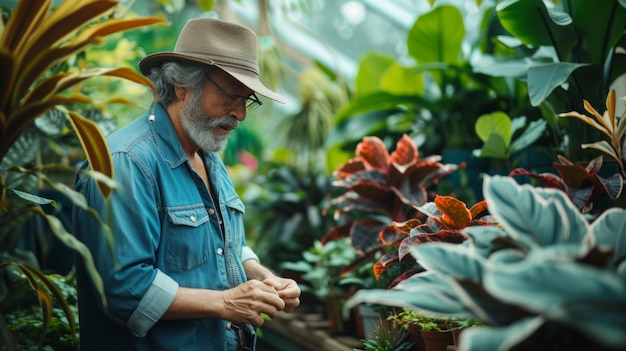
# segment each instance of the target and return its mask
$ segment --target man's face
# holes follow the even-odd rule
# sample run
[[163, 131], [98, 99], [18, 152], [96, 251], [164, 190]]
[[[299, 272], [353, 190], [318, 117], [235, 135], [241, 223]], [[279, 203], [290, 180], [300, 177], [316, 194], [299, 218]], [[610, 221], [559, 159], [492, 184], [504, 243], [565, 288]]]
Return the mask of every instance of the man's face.
[[[217, 115], [207, 112], [203, 105], [204, 91], [207, 90], [205, 85], [205, 90], [193, 89], [191, 97], [181, 111], [181, 117], [183, 126], [192, 140], [203, 150], [207, 152], [216, 152], [222, 150], [226, 145], [229, 132], [238, 126], [239, 120], [229, 114]], [[219, 111], [219, 108], [215, 108], [214, 111]]]

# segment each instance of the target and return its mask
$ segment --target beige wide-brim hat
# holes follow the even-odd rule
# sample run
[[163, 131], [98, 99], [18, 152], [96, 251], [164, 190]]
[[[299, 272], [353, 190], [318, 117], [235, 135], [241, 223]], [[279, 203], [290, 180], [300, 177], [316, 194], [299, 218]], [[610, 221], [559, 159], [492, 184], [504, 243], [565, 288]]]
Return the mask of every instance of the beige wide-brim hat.
[[264, 86], [259, 80], [258, 55], [258, 44], [256, 34], [248, 28], [237, 24], [209, 18], [190, 19], [187, 23], [186, 23], [178, 37], [174, 50], [170, 52], [161, 52], [148, 55], [139, 62], [139, 69], [144, 75], [148, 76], [152, 68], [157, 67], [168, 61], [186, 60], [215, 66], [221, 69], [255, 92], [266, 97], [281, 103], [286, 103], [286, 98]]

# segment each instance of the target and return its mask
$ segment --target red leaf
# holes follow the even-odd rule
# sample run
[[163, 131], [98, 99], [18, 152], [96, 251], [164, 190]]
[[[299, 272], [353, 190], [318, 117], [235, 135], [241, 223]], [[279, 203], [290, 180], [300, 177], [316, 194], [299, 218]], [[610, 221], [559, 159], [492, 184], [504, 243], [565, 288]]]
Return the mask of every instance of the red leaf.
[[357, 145], [356, 151], [357, 155], [361, 157], [364, 163], [364, 166], [368, 169], [376, 169], [386, 174], [390, 163], [389, 161], [390, 157], [385, 145], [378, 137], [364, 137], [362, 142]]
[[416, 146], [412, 139], [408, 135], [404, 134], [400, 140], [397, 143], [395, 151], [390, 155], [391, 161], [390, 163], [394, 163], [398, 165], [406, 165], [411, 163], [418, 159], [418, 151]]

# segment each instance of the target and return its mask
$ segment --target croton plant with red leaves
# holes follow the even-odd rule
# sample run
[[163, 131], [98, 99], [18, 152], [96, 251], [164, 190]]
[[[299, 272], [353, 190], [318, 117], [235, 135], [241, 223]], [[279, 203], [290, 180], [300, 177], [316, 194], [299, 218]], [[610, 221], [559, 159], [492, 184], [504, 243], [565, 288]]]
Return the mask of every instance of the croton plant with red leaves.
[[[477, 204], [469, 210], [462, 201], [449, 196], [437, 196], [429, 192], [429, 188], [444, 177], [460, 168], [465, 167], [464, 163], [457, 165], [440, 163], [441, 156], [420, 158], [417, 146], [409, 136], [404, 135], [397, 143], [394, 151], [390, 153], [382, 140], [376, 137], [366, 137], [357, 145], [356, 152], [357, 156], [340, 167], [334, 172], [335, 180], [333, 184], [346, 189], [345, 193], [333, 199], [326, 210], [334, 210], [334, 217], [339, 224], [328, 231], [322, 239], [322, 243], [350, 236], [352, 245], [359, 258], [342, 270], [345, 274], [383, 254], [375, 266], [375, 275], [377, 279], [389, 266], [403, 258], [411, 260], [410, 255], [399, 256], [398, 249], [405, 240], [410, 239], [409, 243], [415, 243], [419, 241], [441, 241], [462, 242], [466, 237], [459, 231], [463, 227], [474, 223], [476, 214], [484, 209], [484, 203]], [[421, 270], [418, 265], [413, 272], [403, 272], [404, 277]], [[410, 238], [415, 234], [417, 239]], [[434, 199], [433, 205], [428, 204]]]
[[[428, 216], [425, 222], [415, 218], [401, 223], [394, 222], [381, 233], [381, 239], [385, 245], [397, 246], [398, 249], [385, 254], [374, 264], [374, 274], [378, 279], [388, 268], [401, 261], [413, 260], [410, 251], [417, 245], [429, 242], [438, 242], [461, 243], [469, 238], [462, 230], [467, 227], [477, 225], [495, 225], [490, 215], [484, 215], [487, 209], [487, 204], [484, 200], [477, 203], [468, 209], [464, 202], [454, 197], [436, 195], [434, 201], [425, 204], [417, 208], [419, 212]], [[418, 265], [413, 269], [407, 271], [400, 275], [392, 282], [391, 287], [411, 275], [422, 270]]]

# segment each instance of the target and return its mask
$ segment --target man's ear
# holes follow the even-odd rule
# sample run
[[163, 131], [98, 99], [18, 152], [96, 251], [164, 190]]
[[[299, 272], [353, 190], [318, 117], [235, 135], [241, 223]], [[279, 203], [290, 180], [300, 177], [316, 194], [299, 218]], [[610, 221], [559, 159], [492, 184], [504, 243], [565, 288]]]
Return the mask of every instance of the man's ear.
[[176, 86], [174, 87], [176, 96], [178, 100], [182, 101], [185, 99], [188, 89], [184, 87], [178, 86]]

